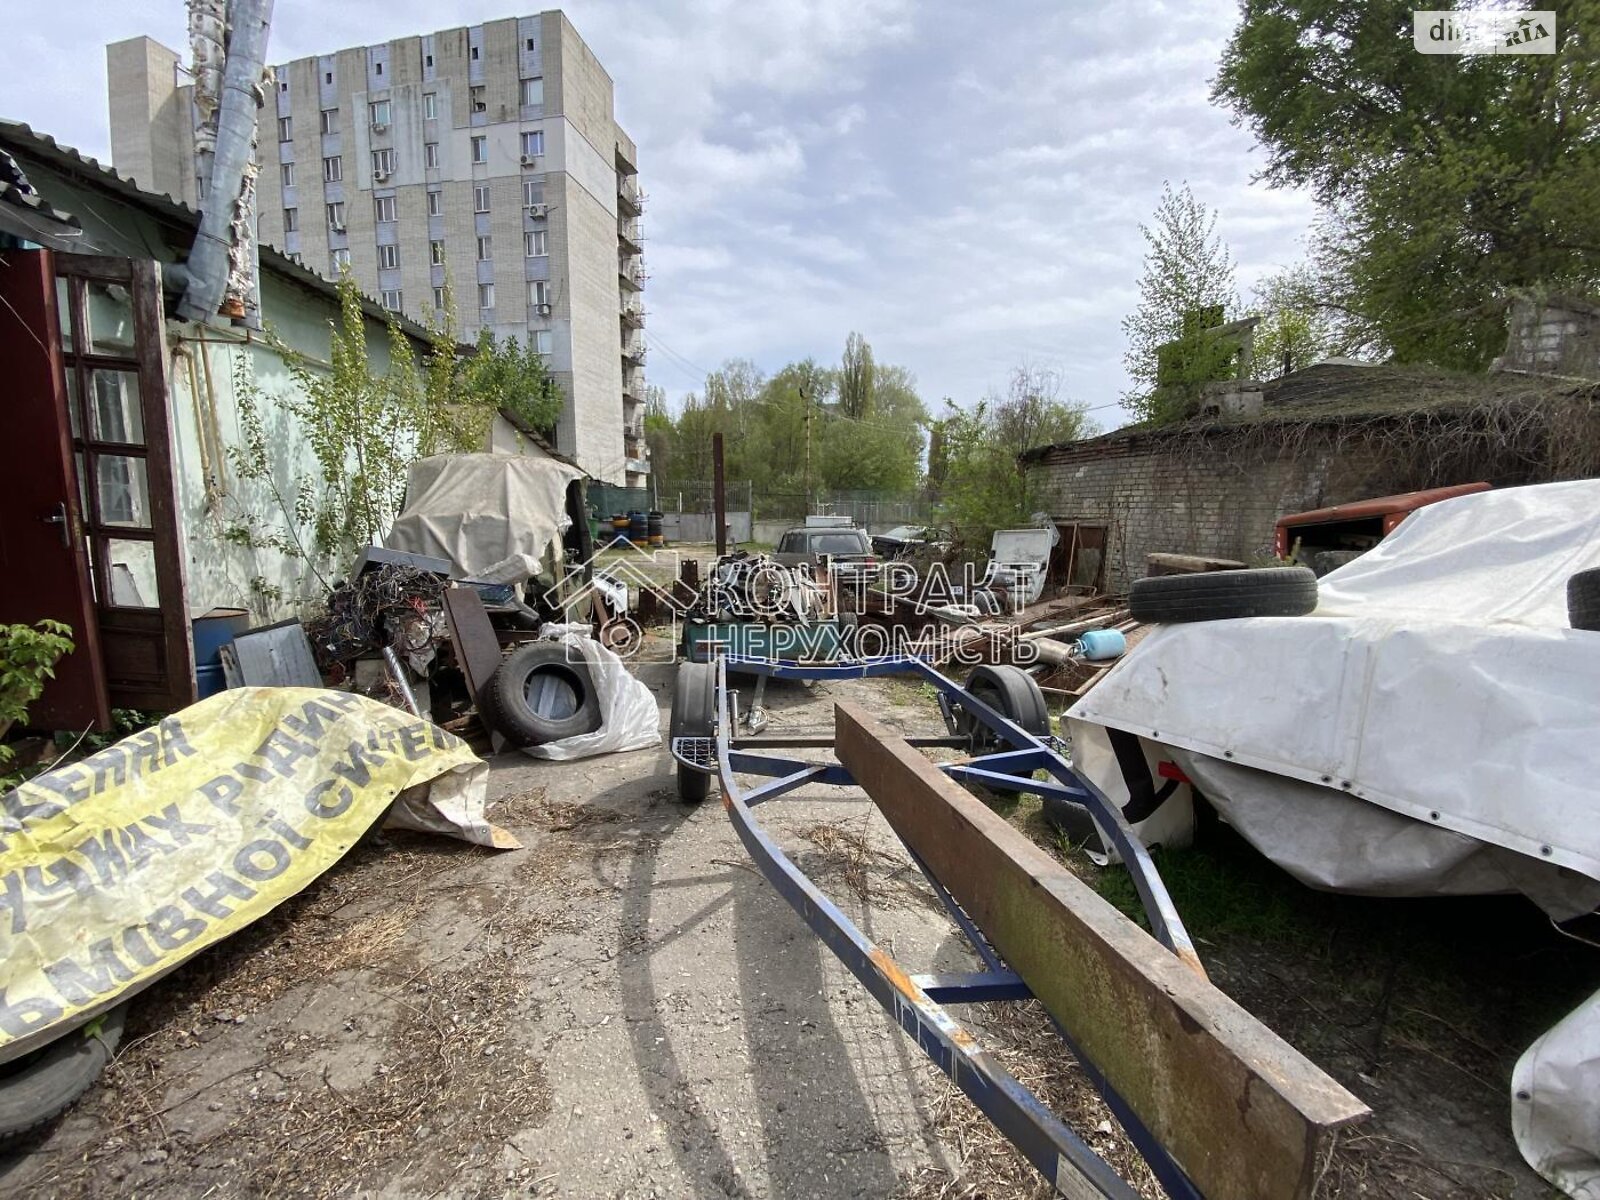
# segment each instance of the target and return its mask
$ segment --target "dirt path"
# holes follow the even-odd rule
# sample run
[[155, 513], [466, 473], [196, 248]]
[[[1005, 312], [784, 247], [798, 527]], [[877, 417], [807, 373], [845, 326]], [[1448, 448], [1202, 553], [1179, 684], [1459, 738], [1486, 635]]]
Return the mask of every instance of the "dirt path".
[[[566, 765], [505, 757], [493, 765], [494, 816], [524, 839], [527, 850], [495, 854], [449, 841], [396, 834], [358, 848], [323, 880], [256, 926], [138, 998], [123, 1051], [102, 1082], [33, 1152], [0, 1165], [5, 1188], [43, 1195], [335, 1195], [358, 1189], [389, 1195], [754, 1196], [880, 1196], [896, 1191], [904, 1178], [948, 1165], [930, 1124], [943, 1082], [753, 869], [718, 804], [688, 810], [677, 802], [664, 748]], [[848, 899], [861, 845], [891, 848], [891, 836], [857, 795], [820, 788], [781, 805], [783, 840]], [[945, 918], [909, 880], [853, 902], [865, 929], [909, 958], [961, 968]], [[828, 721], [831, 711], [803, 688], [773, 689], [774, 722]], [[905, 875], [905, 865], [878, 852], [873, 871]], [[664, 670], [649, 678], [665, 705]]]
[[[507, 756], [492, 764], [493, 812], [528, 848], [500, 854], [437, 838], [398, 834], [364, 843], [307, 892], [135, 1000], [122, 1053], [99, 1085], [29, 1153], [0, 1160], [0, 1190], [40, 1196], [468, 1196], [1029, 1198], [1049, 1195], [1041, 1180], [924, 1058], [755, 871], [719, 804], [681, 806], [665, 748], [563, 765]], [[1162, 867], [1218, 984], [1369, 1101], [1378, 1117], [1342, 1144], [1321, 1189], [1327, 1197], [1534, 1198], [1552, 1194], [1521, 1162], [1509, 1137], [1503, 1081], [1518, 1050], [1590, 977], [1569, 948], [1509, 899], [1444, 908], [1314, 895], [1258, 859], [1196, 853]], [[858, 792], [816, 787], [762, 810], [766, 826], [860, 927], [914, 969], [961, 970], [976, 966], [885, 823]], [[1035, 1007], [984, 1005], [962, 1012], [1011, 1070], [1152, 1197], [1157, 1193]], [[926, 688], [894, 682], [770, 688], [771, 730], [827, 732], [833, 695], [855, 698], [906, 731], [936, 731], [938, 716]], [[1040, 840], [1051, 840], [1027, 802], [1001, 811]], [[665, 707], [669, 667], [639, 668]], [[1510, 961], [1532, 982], [1527, 989], [1487, 966]]]

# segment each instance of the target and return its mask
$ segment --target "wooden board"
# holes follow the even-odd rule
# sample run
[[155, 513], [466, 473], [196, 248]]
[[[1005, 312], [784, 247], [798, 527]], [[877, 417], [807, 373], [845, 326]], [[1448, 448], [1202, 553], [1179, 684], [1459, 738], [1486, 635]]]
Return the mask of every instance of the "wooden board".
[[[445, 590], [442, 597], [443, 607], [451, 630], [457, 661], [461, 668], [474, 703], [481, 710], [481, 694], [490, 677], [502, 662], [502, 652], [498, 638], [485, 610], [479, 593], [471, 587], [452, 587]], [[505, 740], [498, 731], [490, 730], [491, 743], [497, 753], [505, 748]]]
[[1047, 1008], [1181, 1165], [1208, 1200], [1280, 1200], [1311, 1195], [1317, 1168], [1335, 1129], [1370, 1114], [1362, 1102], [1190, 968], [1052, 858], [862, 710], [844, 703], [835, 705], [838, 759]]

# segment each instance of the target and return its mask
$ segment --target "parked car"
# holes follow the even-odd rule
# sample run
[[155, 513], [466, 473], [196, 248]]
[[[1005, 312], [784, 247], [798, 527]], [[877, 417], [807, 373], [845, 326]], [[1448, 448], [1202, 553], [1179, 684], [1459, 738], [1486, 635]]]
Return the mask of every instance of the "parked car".
[[1475, 482], [1353, 502], [1281, 517], [1275, 525], [1275, 552], [1280, 559], [1292, 560], [1312, 569], [1319, 577], [1348, 563], [1375, 546], [1414, 511], [1446, 499], [1491, 490], [1487, 482]]
[[888, 559], [899, 559], [914, 551], [929, 546], [948, 545], [950, 537], [946, 531], [917, 525], [901, 525], [893, 528], [882, 534], [874, 535], [870, 539], [873, 549], [880, 557]]
[[780, 564], [789, 567], [808, 566], [815, 569], [824, 555], [837, 565], [859, 564], [865, 566], [876, 565], [877, 559], [867, 533], [860, 528], [817, 526], [804, 526], [784, 532], [772, 557]]

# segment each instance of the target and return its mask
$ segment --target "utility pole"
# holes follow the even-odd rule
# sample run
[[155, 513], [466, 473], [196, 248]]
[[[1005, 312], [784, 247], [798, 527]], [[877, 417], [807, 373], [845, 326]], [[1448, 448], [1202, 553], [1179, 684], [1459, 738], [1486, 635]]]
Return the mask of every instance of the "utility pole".
[[811, 509], [811, 413], [809, 392], [802, 386], [800, 392], [803, 404], [803, 419], [805, 436], [804, 499], [802, 518], [809, 514]]
[[714, 492], [713, 498], [714, 510], [716, 555], [720, 558], [726, 554], [726, 511], [723, 434], [716, 431], [713, 435], [712, 450], [713, 454]]

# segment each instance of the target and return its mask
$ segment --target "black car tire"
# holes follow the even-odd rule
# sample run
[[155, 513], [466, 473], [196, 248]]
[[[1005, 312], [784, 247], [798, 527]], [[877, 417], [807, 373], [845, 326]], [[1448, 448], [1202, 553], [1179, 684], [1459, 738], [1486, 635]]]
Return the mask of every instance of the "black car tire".
[[[1022, 669], [1007, 665], [984, 665], [977, 667], [968, 675], [965, 686], [976, 698], [988, 704], [1027, 732], [1040, 737], [1049, 736], [1050, 722], [1048, 707], [1038, 683]], [[973, 716], [963, 711], [958, 718], [958, 732], [968, 736], [973, 754], [992, 752], [1006, 745], [997, 736]]]
[[1567, 600], [1570, 626], [1575, 629], [1600, 632], [1600, 568], [1592, 568], [1573, 574], [1567, 581]]
[[[683, 662], [678, 666], [669, 718], [669, 747], [672, 740], [681, 737], [709, 738], [715, 736], [716, 709], [715, 704], [716, 666], [712, 663]], [[702, 803], [709, 794], [714, 777], [677, 762], [677, 788], [680, 801], [687, 804]]]
[[1129, 608], [1133, 619], [1148, 623], [1190, 622], [1265, 616], [1298, 616], [1311, 612], [1317, 605], [1318, 586], [1315, 574], [1305, 567], [1293, 566], [1151, 577], [1135, 581], [1130, 589]]
[[29, 1054], [0, 1067], [0, 1144], [6, 1143], [40, 1127], [66, 1110], [99, 1076], [111, 1058], [122, 1035], [127, 1005], [121, 1004], [105, 1013], [101, 1018], [69, 1032]]
[[[518, 747], [541, 744], [597, 731], [603, 725], [598, 695], [589, 666], [564, 644], [540, 643], [522, 647], [508, 656], [494, 672], [484, 689], [482, 719]], [[547, 690], [547, 701], [537, 701], [530, 693], [537, 686]], [[550, 712], [550, 700], [571, 712]]]

